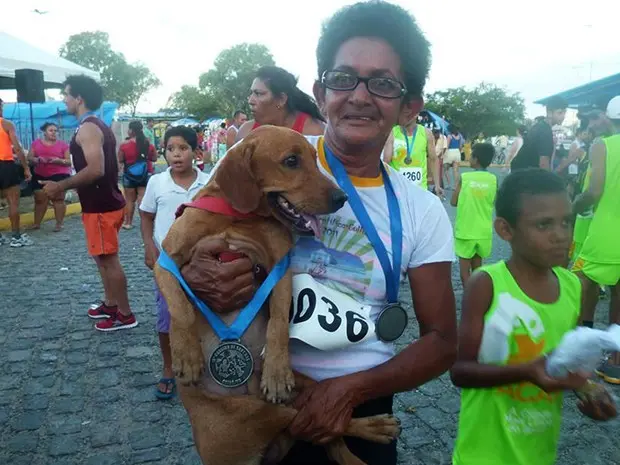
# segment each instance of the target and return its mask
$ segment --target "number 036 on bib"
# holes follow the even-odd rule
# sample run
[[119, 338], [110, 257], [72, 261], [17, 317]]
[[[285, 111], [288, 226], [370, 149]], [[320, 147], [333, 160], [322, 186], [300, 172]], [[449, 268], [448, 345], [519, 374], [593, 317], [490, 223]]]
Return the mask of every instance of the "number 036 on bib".
[[318, 282], [308, 274], [301, 274], [293, 276], [293, 297], [290, 318], [290, 338], [299, 340], [317, 349], [327, 351], [340, 349], [369, 340], [376, 340], [375, 325], [370, 316], [371, 306], [361, 304], [350, 297], [326, 286]]

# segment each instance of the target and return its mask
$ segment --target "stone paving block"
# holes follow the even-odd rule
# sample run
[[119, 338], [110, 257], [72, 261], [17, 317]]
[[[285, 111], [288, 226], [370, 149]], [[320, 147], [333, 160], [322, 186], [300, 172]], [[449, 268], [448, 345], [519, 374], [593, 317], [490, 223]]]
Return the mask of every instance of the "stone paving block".
[[152, 347], [144, 346], [138, 346], [136, 347], [129, 347], [126, 352], [126, 356], [129, 358], [139, 358], [152, 356], [154, 352]]
[[15, 431], [23, 431], [36, 430], [40, 428], [43, 423], [45, 416], [45, 414], [38, 411], [30, 411], [22, 414], [16, 417], [12, 423], [12, 426]]
[[14, 350], [7, 353], [7, 360], [10, 362], [23, 362], [27, 361], [31, 358], [32, 354], [32, 350]]
[[84, 364], [88, 362], [89, 356], [88, 352], [81, 350], [76, 350], [71, 352], [66, 353], [66, 363], [73, 365]]
[[74, 415], [70, 414], [65, 414], [59, 415], [51, 414], [48, 421], [49, 426], [48, 433], [54, 435], [63, 435], [79, 433], [82, 429], [82, 420]]
[[123, 459], [120, 453], [111, 453], [107, 452], [89, 456], [84, 463], [87, 465], [117, 465], [126, 463]]
[[84, 403], [84, 399], [80, 398], [59, 398], [52, 406], [52, 411], [57, 414], [70, 413], [75, 413], [79, 412], [83, 409]]
[[129, 442], [133, 450], [142, 450], [157, 447], [163, 444], [165, 440], [163, 427], [159, 426], [152, 426], [154, 427], [131, 431], [129, 434]]
[[99, 423], [90, 425], [89, 435], [91, 444], [93, 448], [98, 448], [115, 444], [119, 444], [121, 441], [121, 437], [119, 424], [115, 422], [111, 422], [109, 423]]
[[145, 463], [157, 461], [162, 459], [166, 457], [168, 452], [162, 447], [155, 448], [146, 450], [140, 450], [133, 452], [130, 461], [131, 464]]
[[32, 452], [36, 449], [38, 442], [38, 432], [34, 431], [26, 431], [13, 434], [11, 438], [9, 439], [6, 447], [9, 452], [18, 455], [24, 452]]
[[54, 457], [77, 454], [83, 447], [83, 441], [79, 435], [61, 435], [50, 438], [49, 451], [49, 456]]

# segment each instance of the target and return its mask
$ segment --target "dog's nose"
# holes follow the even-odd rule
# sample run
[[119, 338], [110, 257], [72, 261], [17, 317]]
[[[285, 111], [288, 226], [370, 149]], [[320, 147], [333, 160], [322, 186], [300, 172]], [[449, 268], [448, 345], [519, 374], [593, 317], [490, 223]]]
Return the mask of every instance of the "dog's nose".
[[343, 191], [339, 189], [335, 189], [331, 191], [330, 206], [332, 211], [336, 211], [343, 207], [348, 198], [347, 194]]

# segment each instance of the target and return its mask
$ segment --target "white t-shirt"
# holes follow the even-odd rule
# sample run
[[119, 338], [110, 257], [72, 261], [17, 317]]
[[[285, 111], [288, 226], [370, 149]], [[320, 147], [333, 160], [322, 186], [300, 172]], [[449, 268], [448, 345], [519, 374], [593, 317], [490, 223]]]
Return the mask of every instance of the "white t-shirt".
[[154, 237], [157, 247], [161, 248], [161, 243], [167, 234], [175, 219], [175, 214], [179, 206], [184, 203], [191, 201], [201, 188], [205, 186], [209, 178], [207, 174], [195, 168], [197, 175], [195, 180], [188, 190], [187, 190], [175, 183], [170, 173], [170, 167], [166, 171], [152, 176], [148, 182], [144, 196], [139, 208], [143, 211], [150, 213], [155, 214], [154, 229]]
[[[348, 203], [339, 212], [319, 217], [322, 224], [322, 237], [320, 241], [312, 237], [298, 237], [291, 258], [292, 274], [309, 273], [316, 281], [351, 297], [362, 304], [371, 306], [370, 317], [376, 319], [386, 301], [385, 276], [378, 258]], [[407, 270], [430, 263], [452, 262], [454, 258], [453, 233], [451, 224], [445, 209], [436, 196], [413, 184], [386, 165], [393, 186], [399, 201], [403, 232], [401, 281], [405, 281]], [[292, 339], [290, 345], [291, 364], [294, 369], [318, 381], [370, 369], [391, 359], [395, 355], [394, 344], [383, 342], [375, 337], [339, 350], [322, 351], [300, 341]], [[391, 238], [386, 191], [381, 177], [374, 179], [351, 178], [384, 244], [391, 261]], [[323, 174], [334, 180], [328, 170], [324, 155], [319, 148], [318, 165]], [[308, 140], [317, 148], [320, 136], [307, 136]]]

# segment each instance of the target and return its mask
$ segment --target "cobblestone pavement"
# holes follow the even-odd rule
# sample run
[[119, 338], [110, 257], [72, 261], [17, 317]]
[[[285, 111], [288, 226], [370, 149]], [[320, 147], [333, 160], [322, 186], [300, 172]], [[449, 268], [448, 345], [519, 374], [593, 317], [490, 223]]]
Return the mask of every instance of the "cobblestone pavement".
[[[142, 246], [138, 228], [121, 232], [121, 258], [128, 278], [130, 297], [140, 325], [134, 330], [105, 334], [96, 332], [86, 314], [87, 307], [101, 298], [101, 288], [95, 265], [87, 258], [79, 216], [67, 218], [65, 231], [54, 235], [48, 222], [40, 232], [32, 233], [35, 246], [19, 249], [0, 247], [0, 290], [4, 322], [0, 327], [0, 463], [14, 465], [109, 465], [145, 463], [179, 465], [199, 465], [186, 416], [178, 400], [167, 402], [156, 401], [153, 394], [154, 383], [159, 377], [160, 361], [154, 325], [153, 278], [143, 264]], [[401, 464], [448, 465], [456, 431], [459, 402], [458, 391], [445, 376], [396, 398], [396, 408], [403, 425], [403, 434], [399, 443]], [[620, 464], [619, 421], [597, 424], [581, 416], [576, 409], [574, 395], [567, 395], [558, 464]], [[506, 258], [509, 254], [506, 245], [496, 240], [492, 259]], [[599, 305], [598, 323], [603, 324], [607, 317], [607, 301]], [[455, 266], [453, 276], [458, 301], [462, 291]], [[408, 333], [413, 339], [419, 331], [414, 321]], [[403, 288], [403, 297], [407, 301], [409, 291]], [[447, 208], [453, 218], [453, 208]]]

